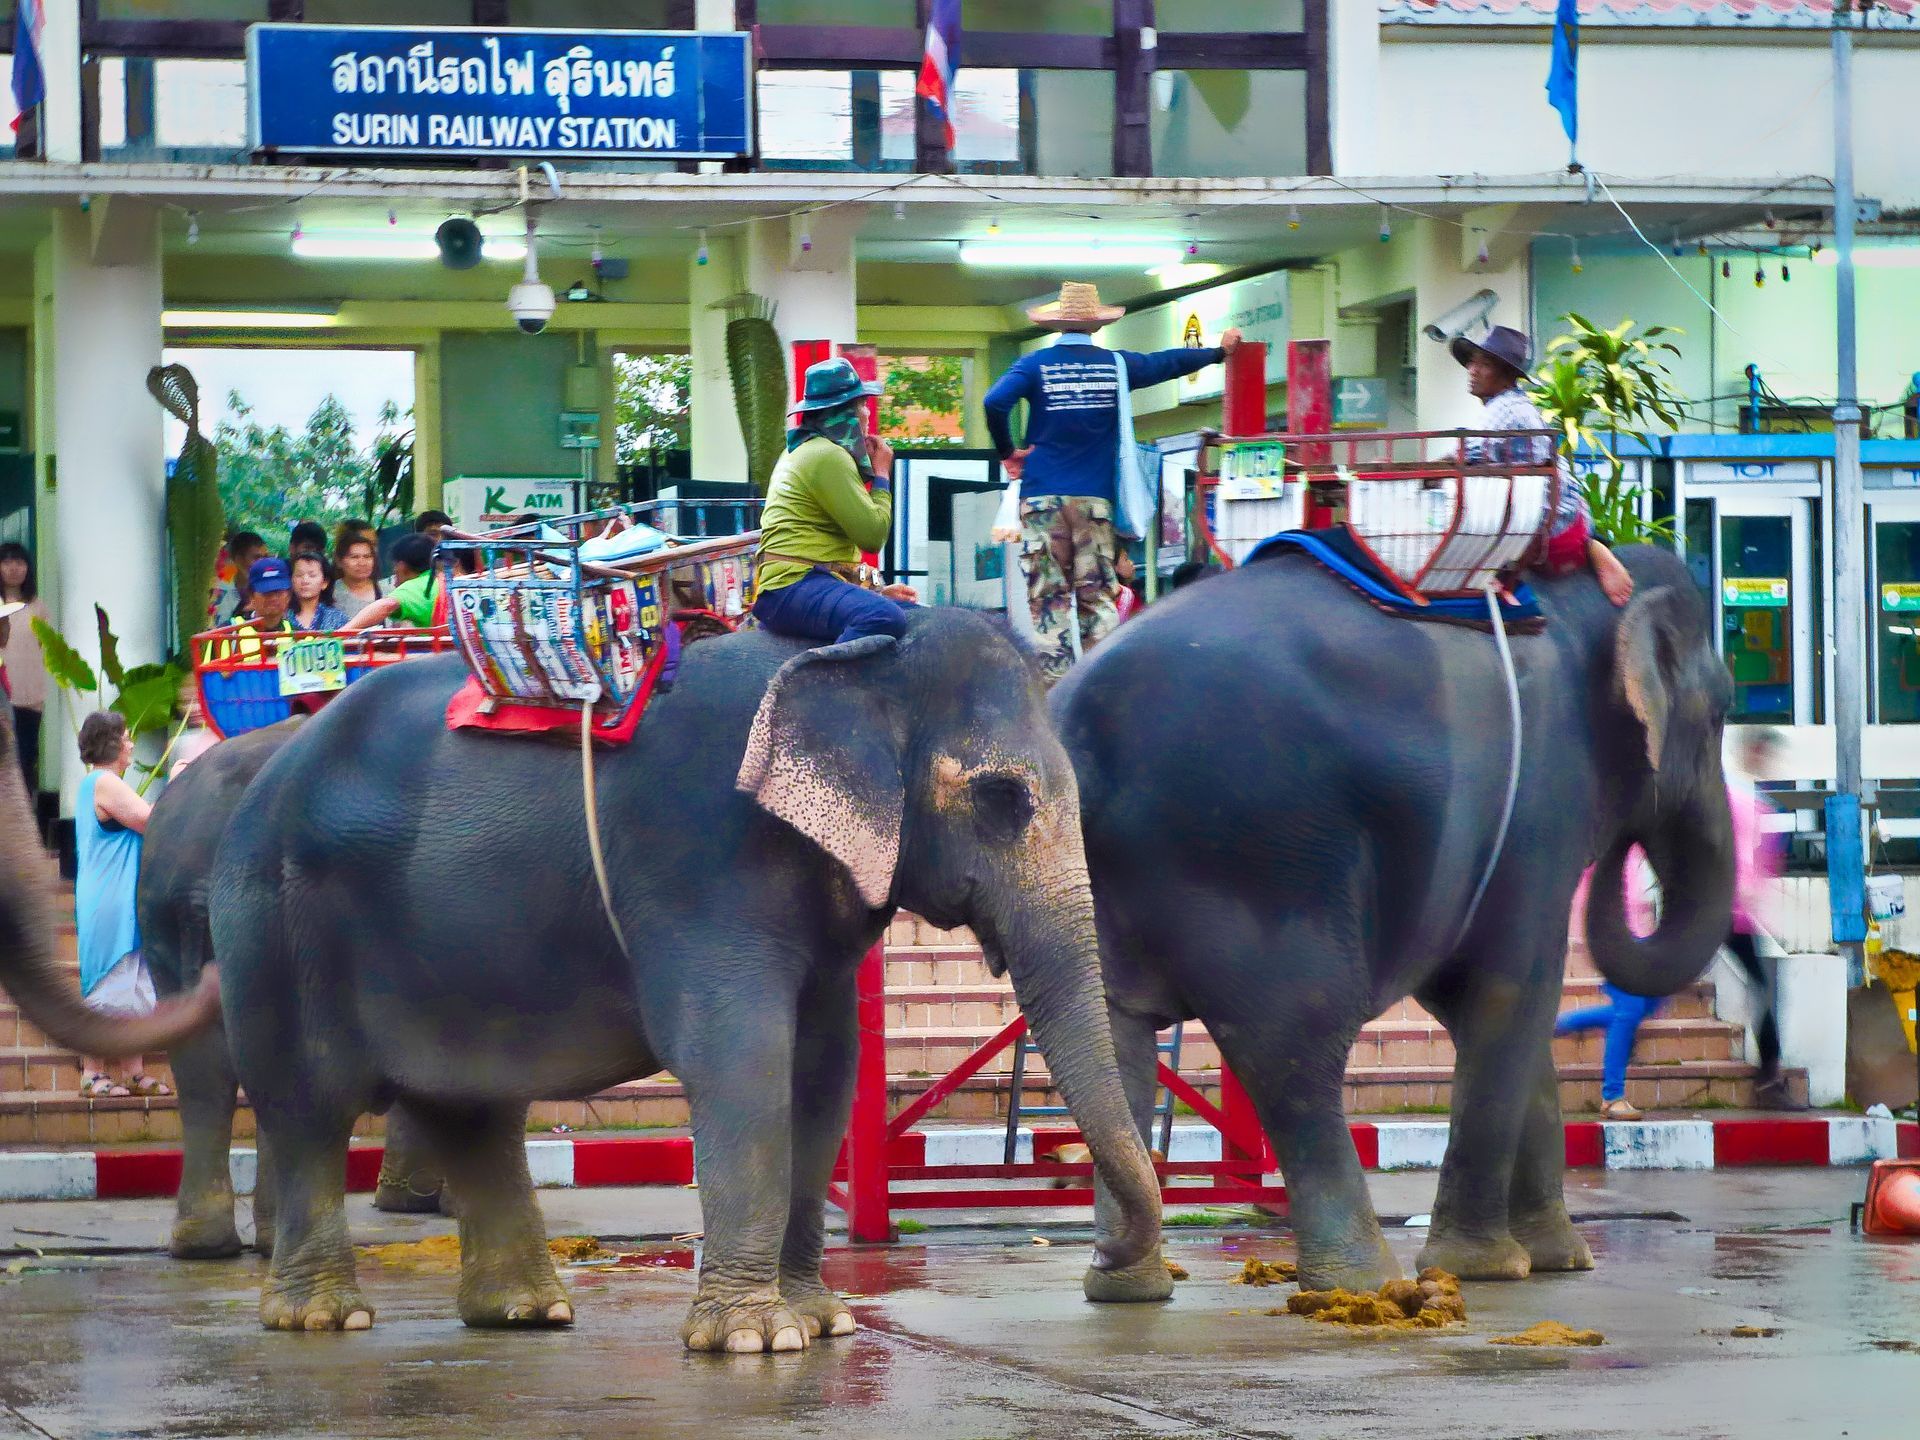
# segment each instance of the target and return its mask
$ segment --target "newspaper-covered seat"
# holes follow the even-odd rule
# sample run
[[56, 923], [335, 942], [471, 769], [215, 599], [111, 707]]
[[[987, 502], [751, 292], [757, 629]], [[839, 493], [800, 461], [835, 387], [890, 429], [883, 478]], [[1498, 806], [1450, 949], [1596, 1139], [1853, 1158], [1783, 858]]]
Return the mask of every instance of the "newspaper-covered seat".
[[[758, 502], [656, 501], [547, 520], [477, 536], [449, 532], [440, 549], [454, 639], [474, 677], [453, 724], [503, 729], [553, 729], [536, 715], [531, 723], [488, 723], [503, 710], [563, 712], [577, 724], [582, 707], [591, 707], [596, 728], [628, 732], [654, 688], [671, 683], [679, 651], [679, 627], [695, 616], [728, 630], [745, 617], [759, 532], [745, 526]], [[697, 516], [697, 534], [681, 535], [671, 528]], [[717, 524], [711, 507], [729, 512]]]

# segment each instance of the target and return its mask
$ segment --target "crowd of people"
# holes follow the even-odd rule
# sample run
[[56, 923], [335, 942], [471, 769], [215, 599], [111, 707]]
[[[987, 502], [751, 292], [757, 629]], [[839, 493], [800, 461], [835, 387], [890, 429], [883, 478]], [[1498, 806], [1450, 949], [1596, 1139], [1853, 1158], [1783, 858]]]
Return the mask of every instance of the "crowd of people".
[[263, 633], [320, 633], [358, 630], [389, 623], [421, 627], [436, 624], [439, 598], [432, 560], [435, 538], [452, 521], [443, 511], [426, 510], [415, 518], [413, 530], [392, 545], [390, 578], [379, 580], [379, 537], [369, 521], [352, 519], [340, 523], [330, 537], [320, 524], [306, 519], [292, 527], [284, 554], [275, 552], [265, 539], [254, 531], [238, 531], [227, 538], [225, 563], [232, 575], [216, 586], [208, 611], [211, 625], [238, 627], [229, 643], [240, 654]]

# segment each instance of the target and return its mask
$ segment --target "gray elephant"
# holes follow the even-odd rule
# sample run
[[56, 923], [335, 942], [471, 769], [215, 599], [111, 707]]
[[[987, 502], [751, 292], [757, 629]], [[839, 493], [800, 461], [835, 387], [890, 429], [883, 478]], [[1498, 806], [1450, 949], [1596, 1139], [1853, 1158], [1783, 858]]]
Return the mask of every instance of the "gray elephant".
[[[107, 1014], [88, 1007], [54, 952], [49, 862], [18, 766], [0, 763], [0, 983], [26, 1017], [59, 1046], [88, 1055], [114, 1057], [161, 1052], [212, 1024], [219, 1012], [217, 976], [210, 970], [193, 992], [140, 1017]], [[0, 692], [0, 757], [14, 755], [14, 719], [10, 701]]]
[[[688, 648], [677, 685], [654, 700], [632, 745], [598, 752], [591, 810], [583, 804], [583, 757], [576, 747], [447, 730], [444, 711], [467, 672], [457, 658], [411, 661], [358, 682], [262, 771], [218, 855], [211, 914], [234, 1058], [276, 1162], [278, 1234], [261, 1316], [270, 1328], [364, 1328], [374, 1315], [357, 1285], [339, 1199], [342, 1159], [356, 1115], [405, 1099], [428, 1132], [460, 1201], [460, 1314], [471, 1325], [570, 1323], [573, 1312], [552, 1267], [523, 1152], [527, 1103], [670, 1068], [689, 1093], [706, 1237], [700, 1281], [682, 1336], [691, 1350], [789, 1350], [854, 1329], [850, 1310], [820, 1279], [825, 1191], [848, 1115], [856, 1051], [854, 974], [897, 906], [977, 931], [994, 967], [1006, 970], [1116, 1199], [1086, 1284], [1089, 1295], [1166, 1296], [1156, 1177], [1129, 1117], [1108, 1034], [1073, 776], [1028, 663], [988, 621], [956, 612], [919, 612], [902, 642], [878, 637], [811, 651], [761, 632], [726, 636]], [[603, 907], [587, 836], [597, 815], [612, 911]]]
[[[1450, 1138], [1422, 1263], [1483, 1280], [1592, 1266], [1562, 1201], [1563, 1137], [1549, 1036], [1561, 988], [1570, 901], [1582, 868], [1598, 854], [1587, 938], [1603, 975], [1635, 994], [1667, 995], [1699, 976], [1727, 931], [1734, 865], [1719, 745], [1731, 684], [1712, 646], [1705, 608], [1682, 564], [1662, 550], [1623, 550], [1639, 592], [1623, 612], [1608, 604], [1588, 574], [1537, 584], [1550, 623], [1544, 634], [1513, 638], [1525, 737], [1508, 835], [1494, 845], [1509, 788], [1510, 700], [1492, 637], [1382, 614], [1304, 556], [1265, 559], [1183, 591], [1123, 628], [1054, 693], [1053, 705], [1079, 780], [1117, 1054], [1138, 1122], [1151, 1101], [1155, 1027], [1198, 1017], [1255, 1100], [1289, 1188], [1304, 1285], [1371, 1287], [1394, 1275], [1342, 1111], [1344, 1064], [1361, 1025], [1410, 993], [1446, 1024], [1457, 1045]], [[1663, 886], [1659, 929], [1638, 940], [1623, 919], [1623, 860], [1634, 843], [1644, 847]]]
[[[191, 989], [213, 956], [206, 903], [218, 841], [255, 776], [298, 732], [304, 720], [297, 718], [235, 737], [214, 747], [170, 782], [154, 806], [147, 830], [137, 900], [144, 953], [157, 993], [164, 997]], [[229, 1159], [238, 1088], [223, 1025], [216, 1023], [171, 1050], [183, 1135], [183, 1167], [169, 1249], [176, 1258], [220, 1258], [238, 1254], [242, 1247], [235, 1223]], [[433, 1168], [410, 1142], [404, 1108], [389, 1114], [381, 1181], [375, 1203], [380, 1209], [412, 1211], [437, 1208], [439, 1186]], [[272, 1186], [267, 1178], [269, 1163], [263, 1148], [258, 1155], [254, 1211], [256, 1249], [270, 1256], [273, 1242]]]

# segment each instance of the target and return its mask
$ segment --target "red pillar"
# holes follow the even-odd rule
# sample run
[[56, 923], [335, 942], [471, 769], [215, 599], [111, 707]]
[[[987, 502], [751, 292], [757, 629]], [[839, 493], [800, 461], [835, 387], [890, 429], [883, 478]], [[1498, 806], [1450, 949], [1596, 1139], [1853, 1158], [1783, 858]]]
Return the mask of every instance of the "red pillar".
[[1241, 343], [1225, 361], [1225, 382], [1222, 410], [1222, 433], [1228, 436], [1251, 436], [1266, 433], [1266, 379], [1267, 347], [1264, 342]]
[[884, 938], [864, 957], [857, 975], [857, 1020], [859, 1037], [855, 1087], [847, 1146], [848, 1221], [850, 1238], [857, 1243], [887, 1243], [895, 1238], [890, 1220], [887, 1139], [888, 1121], [884, 955]]

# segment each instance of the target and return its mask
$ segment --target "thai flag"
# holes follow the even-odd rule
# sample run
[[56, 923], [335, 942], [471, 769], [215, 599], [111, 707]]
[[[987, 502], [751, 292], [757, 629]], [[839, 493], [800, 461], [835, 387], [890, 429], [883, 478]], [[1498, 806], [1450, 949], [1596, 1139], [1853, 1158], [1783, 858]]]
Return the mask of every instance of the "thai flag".
[[917, 95], [929, 101], [938, 112], [944, 126], [946, 147], [951, 152], [955, 143], [952, 102], [954, 74], [959, 62], [961, 31], [961, 0], [933, 0], [925, 44], [925, 52], [916, 87]]
[[17, 132], [26, 115], [46, 97], [41, 59], [45, 24], [44, 0], [17, 0], [11, 76], [12, 95], [18, 112], [11, 127]]

